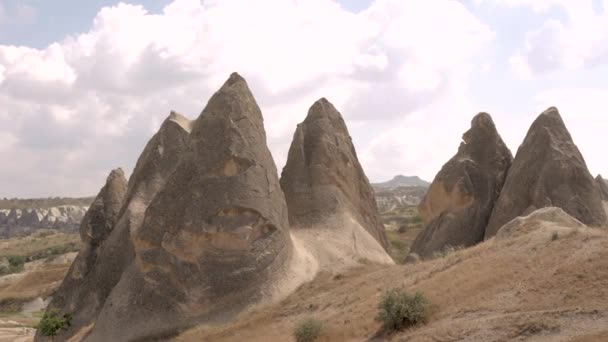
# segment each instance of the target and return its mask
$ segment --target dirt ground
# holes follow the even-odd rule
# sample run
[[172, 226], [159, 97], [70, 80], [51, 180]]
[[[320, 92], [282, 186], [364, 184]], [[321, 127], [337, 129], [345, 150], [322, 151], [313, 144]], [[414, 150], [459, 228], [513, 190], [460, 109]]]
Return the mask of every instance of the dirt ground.
[[[441, 258], [414, 264], [388, 266], [365, 265], [342, 274], [319, 274], [314, 281], [304, 285], [282, 302], [253, 309], [240, 315], [238, 319], [227, 325], [199, 326], [178, 336], [177, 341], [293, 341], [292, 333], [296, 324], [305, 318], [312, 317], [323, 322], [322, 336], [318, 341], [430, 341], [438, 342], [459, 341], [566, 341], [574, 342], [608, 341], [608, 232], [598, 229], [561, 227], [553, 225], [544, 225], [508, 238], [490, 240], [467, 250], [456, 251]], [[375, 321], [379, 299], [385, 289], [401, 286], [412, 292], [421, 291], [433, 304], [431, 317], [427, 324], [387, 336], [379, 336], [380, 324]]]

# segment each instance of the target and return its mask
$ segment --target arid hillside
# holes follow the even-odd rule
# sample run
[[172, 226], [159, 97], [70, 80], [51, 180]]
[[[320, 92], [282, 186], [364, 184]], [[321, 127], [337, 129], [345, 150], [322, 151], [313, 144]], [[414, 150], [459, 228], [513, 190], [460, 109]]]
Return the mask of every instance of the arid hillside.
[[[365, 265], [343, 274], [321, 274], [312, 282], [304, 285], [282, 302], [255, 309], [241, 314], [238, 319], [226, 325], [202, 326], [190, 330], [178, 337], [178, 341], [291, 341], [294, 327], [300, 320], [311, 317], [324, 322], [320, 341], [553, 341], [607, 341], [608, 334], [608, 234], [605, 230], [589, 228], [573, 223], [552, 208], [547, 215], [519, 220], [515, 228], [507, 229], [498, 236], [469, 249], [456, 251], [425, 262], [395, 266]], [[433, 303], [429, 323], [390, 335], [380, 333], [380, 323], [375, 321], [379, 299], [386, 288], [403, 286], [411, 292], [420, 291]]]

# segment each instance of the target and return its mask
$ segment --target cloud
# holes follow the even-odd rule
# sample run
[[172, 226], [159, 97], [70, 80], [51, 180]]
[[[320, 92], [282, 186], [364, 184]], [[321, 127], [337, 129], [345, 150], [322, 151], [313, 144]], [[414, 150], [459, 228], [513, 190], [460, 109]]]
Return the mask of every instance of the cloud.
[[[447, 128], [474, 113], [469, 102], [459, 105], [468, 95], [469, 65], [481, 49], [494, 38], [494, 33], [458, 2], [447, 0], [377, 0], [367, 9], [356, 14], [346, 11], [332, 0], [269, 0], [262, 3], [245, 0], [175, 0], [159, 14], [148, 13], [144, 7], [125, 4], [100, 9], [88, 32], [73, 34], [41, 50], [18, 46], [0, 46], [0, 137], [11, 137], [11, 146], [2, 153], [11, 166], [0, 169], [0, 187], [6, 196], [82, 195], [95, 193], [109, 169], [120, 166], [130, 169], [142, 148], [171, 109], [196, 118], [207, 100], [232, 71], [238, 71], [247, 79], [264, 113], [270, 146], [280, 169], [296, 126], [316, 99], [325, 96], [339, 108], [349, 123], [353, 137], [364, 155], [364, 166], [372, 179], [388, 176], [386, 169], [400, 173], [419, 170], [415, 163], [428, 159], [428, 155], [401, 160], [402, 154], [378, 153], [383, 143], [399, 136], [395, 126], [426, 140], [430, 150], [441, 160], [444, 136], [454, 136], [456, 149], [460, 133], [449, 133]], [[418, 149], [413, 145], [404, 150], [414, 153]], [[438, 164], [431, 163], [426, 175]], [[425, 120], [413, 120], [420, 114]]]
[[[516, 54], [510, 58], [510, 63], [515, 73], [525, 80], [534, 76], [558, 70], [579, 70], [583, 68], [604, 65], [608, 64], [608, 11], [598, 11], [592, 1], [546, 0], [498, 0], [495, 4], [511, 7], [527, 7], [538, 13], [544, 13], [549, 10], [555, 8], [562, 10], [566, 15], [566, 20], [558, 20], [550, 17], [545, 19], [541, 26], [534, 29], [526, 34], [524, 43]], [[603, 0], [603, 8], [608, 8], [608, 0]]]

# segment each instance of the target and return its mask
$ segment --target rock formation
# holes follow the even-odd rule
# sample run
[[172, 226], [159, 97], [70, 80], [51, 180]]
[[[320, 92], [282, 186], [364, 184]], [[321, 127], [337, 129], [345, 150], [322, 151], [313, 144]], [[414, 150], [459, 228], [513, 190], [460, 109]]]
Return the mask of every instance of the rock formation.
[[546, 207], [537, 210], [526, 216], [519, 216], [509, 222], [500, 228], [496, 235], [496, 239], [505, 239], [526, 234], [544, 227], [550, 227], [553, 232], [558, 227], [565, 227], [567, 230], [587, 227], [582, 223], [569, 215], [560, 208], [554, 207]]
[[[112, 171], [107, 178], [105, 186], [101, 190], [85, 215], [80, 228], [81, 238], [84, 244], [82, 249], [74, 261], [67, 275], [50, 303], [49, 308], [58, 309], [63, 313], [70, 313], [75, 315], [75, 326], [80, 327], [90, 322], [90, 317], [94, 315], [95, 307], [99, 299], [95, 297], [97, 284], [90, 281], [90, 274], [94, 269], [99, 253], [99, 247], [112, 231], [124, 199], [127, 188], [127, 181], [121, 168]], [[83, 317], [87, 317], [87, 322], [81, 322]]]
[[19, 209], [15, 208], [9, 209], [0, 209], [0, 237], [7, 238], [18, 236], [24, 236], [35, 232], [39, 230], [51, 229], [69, 232], [77, 231], [79, 224], [82, 220], [88, 208], [87, 206], [65, 205], [42, 208], [29, 208]]
[[[314, 228], [321, 229], [314, 232], [307, 232], [319, 234], [310, 247], [323, 254], [328, 252], [337, 253], [343, 252], [339, 258], [365, 258], [387, 263], [391, 260], [383, 249], [388, 245], [383, 225], [379, 215], [373, 190], [359, 162], [346, 125], [341, 115], [330, 102], [323, 98], [313, 104], [306, 118], [297, 128], [289, 151], [287, 163], [283, 170], [280, 182], [286, 198], [289, 211], [289, 220], [295, 235], [300, 236], [307, 233], [298, 230]], [[324, 263], [328, 260], [324, 257], [319, 257]]]
[[485, 239], [492, 237], [505, 224], [518, 216], [525, 216], [538, 209], [551, 206], [560, 208], [586, 225], [597, 226], [606, 223], [606, 214], [603, 208], [599, 188], [588, 170], [584, 159], [572, 139], [558, 111], [554, 106], [544, 112], [534, 121], [517, 153], [500, 196], [494, 208], [485, 233]]
[[442, 168], [435, 178], [419, 207], [419, 211], [426, 228], [416, 237], [410, 251], [422, 257], [428, 257], [450, 246], [468, 247], [483, 241], [485, 229], [495, 203], [498, 198], [513, 159], [512, 154], [501, 138], [490, 115], [486, 113], [480, 113], [473, 118], [470, 129], [464, 134], [458, 152]]
[[[119, 207], [108, 203], [116, 203], [117, 195], [114, 200], [104, 197], [100, 203], [98, 197], [89, 211], [81, 229], [81, 235], [86, 246], [78, 256], [50, 304], [49, 309], [58, 309], [63, 313], [73, 313], [74, 317], [70, 329], [60, 333], [59, 338], [65, 339], [91, 328], [110, 293], [120, 279], [124, 271], [133, 260], [135, 253], [131, 238], [132, 234], [136, 233], [142, 223], [145, 211], [154, 197], [164, 185], [167, 178], [175, 169], [181, 156], [185, 151], [191, 123], [179, 114], [172, 112], [146, 146], [139, 158], [123, 195], [123, 205]], [[101, 205], [112, 209], [101, 216]], [[118, 190], [111, 192], [116, 194]]]
[[244, 79], [235, 73], [227, 81], [211, 98], [200, 116], [193, 124], [186, 152], [162, 189], [155, 197], [146, 212], [141, 226], [133, 235], [136, 257], [108, 298], [87, 341], [112, 341], [145, 340], [151, 338], [167, 338], [179, 330], [207, 319], [222, 319], [238, 312], [247, 305], [273, 295], [280, 287], [293, 251], [284, 196], [280, 188], [275, 165], [267, 147], [262, 115]]
[[603, 201], [608, 201], [608, 185], [602, 176], [603, 175], [598, 175], [595, 180], [598, 187], [599, 188], [601, 197]]

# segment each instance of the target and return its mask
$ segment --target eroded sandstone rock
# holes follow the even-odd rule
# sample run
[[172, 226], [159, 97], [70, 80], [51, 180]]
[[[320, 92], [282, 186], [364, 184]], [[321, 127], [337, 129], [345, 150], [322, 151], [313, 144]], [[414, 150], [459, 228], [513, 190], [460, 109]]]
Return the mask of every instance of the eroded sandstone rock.
[[[84, 220], [81, 234], [86, 247], [78, 256], [50, 304], [49, 309], [57, 308], [63, 313], [73, 313], [74, 317], [70, 329], [60, 332], [59, 339], [65, 339], [91, 329], [108, 296], [120, 279], [126, 268], [132, 263], [135, 253], [130, 234], [137, 232], [142, 222], [145, 211], [154, 197], [164, 185], [167, 178], [175, 169], [181, 156], [186, 149], [190, 126], [189, 120], [173, 111], [162, 125], [157, 133], [150, 139], [138, 160], [135, 168], [125, 189], [122, 206], [112, 205], [108, 213], [103, 215], [91, 214], [93, 225]], [[104, 198], [105, 203], [117, 203], [116, 199]], [[99, 212], [96, 200], [90, 211]]]
[[331, 264], [335, 265], [339, 260], [364, 258], [371, 261], [390, 262], [391, 260], [385, 250], [388, 244], [384, 229], [377, 207], [374, 192], [360, 164], [346, 125], [341, 115], [330, 102], [323, 98], [312, 105], [305, 120], [297, 126], [289, 152], [287, 163], [283, 170], [280, 182], [286, 198], [289, 211], [289, 221], [293, 228], [292, 233], [303, 240], [307, 247], [315, 253], [323, 266]]
[[511, 153], [501, 138], [490, 115], [486, 113], [480, 113], [473, 118], [470, 129], [463, 136], [463, 140], [456, 154], [442, 168], [435, 178], [418, 209], [425, 224], [425, 228], [416, 238], [411, 248], [412, 252], [424, 257], [428, 257], [450, 246], [468, 247], [483, 241], [485, 229], [495, 203], [500, 193], [513, 158]]
[[554, 106], [545, 111], [534, 121], [516, 155], [499, 198], [494, 208], [485, 233], [485, 239], [492, 237], [505, 224], [518, 216], [525, 216], [543, 207], [557, 207], [563, 209], [566, 213], [587, 225], [600, 226], [606, 222], [606, 215], [602, 203], [600, 191], [594, 179], [589, 172], [583, 157], [573, 141], [558, 111]]
[[599, 188], [601, 197], [603, 201], [608, 201], [608, 185], [602, 176], [603, 175], [598, 175], [595, 180], [598, 187]]
[[106, 302], [93, 330], [87, 341], [132, 340], [168, 336], [184, 328], [208, 319], [222, 319], [240, 311], [244, 307], [274, 293], [280, 285], [292, 253], [286, 204], [278, 180], [275, 164], [267, 147], [262, 115], [244, 79], [235, 73], [212, 97], [198, 119], [194, 122], [186, 152], [160, 192], [156, 196], [146, 211], [143, 223], [133, 236], [136, 258], [126, 271]]

